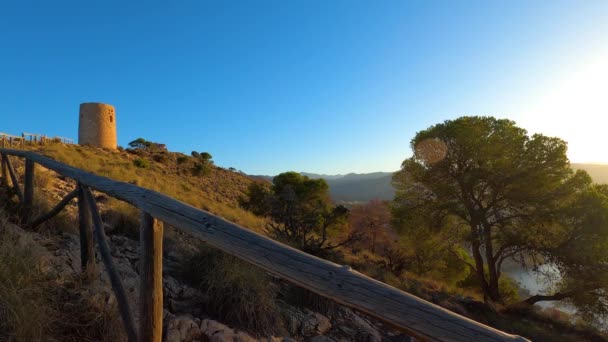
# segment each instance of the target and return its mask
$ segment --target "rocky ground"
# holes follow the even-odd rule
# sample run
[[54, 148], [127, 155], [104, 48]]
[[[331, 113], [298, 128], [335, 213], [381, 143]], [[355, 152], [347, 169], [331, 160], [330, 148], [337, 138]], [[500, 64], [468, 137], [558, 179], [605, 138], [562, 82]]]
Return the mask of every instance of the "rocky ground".
[[[409, 337], [387, 328], [380, 323], [348, 308], [340, 306], [332, 315], [326, 315], [278, 301], [286, 332], [281, 336], [255, 337], [248, 333], [228, 326], [209, 317], [198, 304], [206, 294], [179, 281], [176, 275], [176, 270], [181, 260], [184, 244], [189, 238], [183, 235], [177, 238], [183, 242], [179, 248], [168, 248], [165, 252], [163, 268], [164, 298], [164, 340], [173, 342], [186, 341], [310, 341], [320, 342], [341, 341], [410, 341]], [[24, 243], [29, 243], [39, 256], [43, 270], [54, 277], [58, 285], [66, 284], [80, 273], [80, 253], [78, 236], [69, 233], [47, 236], [35, 232], [27, 231], [15, 225], [9, 225], [9, 229]], [[137, 308], [138, 294], [138, 268], [139, 258], [137, 241], [118, 235], [108, 235], [115, 263], [129, 297], [131, 308]], [[115, 299], [103, 265], [97, 256], [96, 275], [98, 281], [71, 290], [79, 292], [75, 296], [96, 301], [96, 305], [108, 310], [115, 306]], [[134, 318], [138, 320], [137, 310], [133, 310]]]

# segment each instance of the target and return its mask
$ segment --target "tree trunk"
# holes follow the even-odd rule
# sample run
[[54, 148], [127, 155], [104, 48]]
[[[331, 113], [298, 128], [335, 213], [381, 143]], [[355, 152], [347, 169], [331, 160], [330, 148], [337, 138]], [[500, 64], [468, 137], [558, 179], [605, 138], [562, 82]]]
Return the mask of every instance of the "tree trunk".
[[375, 253], [376, 236], [377, 233], [373, 230], [372, 229], [372, 233], [371, 252], [374, 253]]
[[485, 276], [484, 267], [484, 262], [481, 254], [479, 250], [480, 245], [479, 241], [474, 241], [472, 248], [473, 257], [475, 262], [475, 268], [476, 274], [482, 290], [484, 294], [484, 299], [486, 302], [490, 295], [488, 283]]
[[494, 262], [493, 253], [493, 243], [491, 233], [491, 229], [488, 227], [483, 227], [484, 233], [485, 253], [488, 272], [489, 276], [488, 287], [490, 299], [494, 302], [504, 304], [501, 296], [499, 290], [499, 279], [497, 270], [496, 265]]

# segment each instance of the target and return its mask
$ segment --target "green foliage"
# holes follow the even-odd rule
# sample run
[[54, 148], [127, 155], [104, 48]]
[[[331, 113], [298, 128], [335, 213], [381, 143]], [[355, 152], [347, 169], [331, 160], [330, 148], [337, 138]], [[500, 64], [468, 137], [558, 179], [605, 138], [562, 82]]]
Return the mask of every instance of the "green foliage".
[[512, 279], [506, 276], [502, 276], [499, 281], [499, 289], [505, 303], [508, 304], [519, 302], [520, 298], [519, 293], [520, 289], [517, 283]]
[[191, 154], [195, 159], [199, 160], [204, 163], [212, 163], [211, 158], [212, 160], [212, 156], [210, 153], [206, 152], [200, 152], [192, 151]]
[[268, 336], [282, 331], [279, 311], [275, 305], [276, 289], [272, 284], [271, 280], [265, 272], [238, 259], [229, 255], [208, 247], [201, 247], [198, 252], [193, 255], [183, 263], [183, 268], [180, 273], [188, 282], [198, 287], [207, 294], [207, 300], [203, 303], [208, 313], [221, 321], [248, 331], [260, 336]]
[[178, 156], [176, 160], [177, 164], [182, 164], [188, 161], [189, 158], [186, 156]]
[[143, 158], [138, 158], [134, 160], [133, 159], [133, 163], [136, 167], [141, 168], [149, 168], [150, 166], [150, 164], [148, 160]]
[[191, 172], [193, 176], [204, 176], [209, 174], [212, 168], [213, 163], [211, 154], [205, 152], [201, 152], [201, 153], [192, 150], [191, 154], [195, 161], [195, 165], [191, 168]]
[[167, 164], [169, 160], [169, 158], [168, 153], [164, 152], [160, 152], [162, 153], [157, 153], [153, 154], [152, 159], [157, 162], [163, 164]]
[[211, 166], [207, 164], [200, 162], [198, 162], [192, 167], [191, 172], [193, 176], [204, 176], [209, 174], [211, 170]]
[[154, 142], [146, 140], [142, 138], [136, 138], [138, 139], [132, 141], [128, 144], [130, 148], [136, 150], [138, 149], [150, 151], [167, 151], [166, 145], [164, 144]]
[[334, 235], [343, 232], [347, 224], [348, 210], [342, 206], [333, 206], [329, 197], [328, 184], [322, 179], [312, 179], [295, 172], [287, 172], [274, 177], [271, 191], [259, 184], [250, 186], [247, 198], [241, 201], [242, 205], [257, 214], [268, 217], [273, 221], [269, 223], [269, 231], [272, 236], [293, 245], [295, 247], [312, 254], [319, 254], [353, 241], [355, 237], [351, 236], [339, 244], [331, 244], [329, 240]]
[[206, 152], [201, 152], [199, 156], [200, 156], [199, 158], [203, 161], [210, 162], [212, 158], [212, 155], [210, 153]]
[[267, 183], [263, 182], [252, 182], [249, 186], [247, 196], [241, 197], [240, 200], [240, 205], [245, 209], [250, 211], [256, 215], [260, 216], [264, 216], [271, 212], [272, 208], [271, 206], [272, 192], [272, 188]]
[[558, 219], [562, 210], [577, 193], [589, 186], [590, 181], [584, 173], [572, 173], [566, 154], [566, 143], [560, 139], [536, 134], [530, 137], [525, 130], [516, 126], [512, 121], [487, 117], [462, 117], [438, 124], [416, 134], [410, 145], [415, 155], [403, 162], [401, 170], [394, 174], [393, 182], [397, 192], [393, 207], [394, 223], [396, 227], [409, 232], [419, 230], [416, 234], [439, 234], [453, 241], [446, 241], [448, 247], [467, 246], [472, 252], [474, 262], [470, 265], [478, 270], [479, 284], [487, 299], [499, 302], [503, 301], [499, 287], [500, 269], [503, 261], [507, 258], [536, 252], [558, 244], [568, 229]]
[[606, 266], [608, 262], [608, 185], [595, 185], [580, 193], [577, 197], [562, 213], [562, 220], [567, 221], [567, 225], [563, 228], [564, 233], [555, 237], [556, 243], [543, 246], [538, 252], [559, 270], [563, 280], [558, 286], [559, 293], [566, 295], [565, 299], [576, 306], [580, 314], [589, 321], [605, 321], [608, 317], [608, 270]]

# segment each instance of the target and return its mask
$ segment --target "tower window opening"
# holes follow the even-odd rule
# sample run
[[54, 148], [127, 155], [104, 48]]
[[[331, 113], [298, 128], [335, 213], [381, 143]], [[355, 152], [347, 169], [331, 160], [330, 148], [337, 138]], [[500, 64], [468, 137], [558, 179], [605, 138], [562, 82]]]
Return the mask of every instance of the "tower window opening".
[[113, 122], [113, 116], [110, 116], [110, 122]]

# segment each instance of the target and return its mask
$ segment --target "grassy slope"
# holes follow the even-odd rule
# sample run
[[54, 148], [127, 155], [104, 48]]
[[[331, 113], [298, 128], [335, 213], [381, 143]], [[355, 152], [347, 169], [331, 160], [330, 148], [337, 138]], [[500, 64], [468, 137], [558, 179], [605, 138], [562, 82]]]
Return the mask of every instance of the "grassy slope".
[[[136, 155], [123, 151], [111, 151], [83, 146], [58, 144], [38, 147], [36, 151], [59, 161], [90, 172], [117, 180], [134, 183], [140, 186], [161, 192], [179, 200], [217, 215], [255, 231], [261, 232], [265, 225], [264, 220], [240, 208], [238, 204], [239, 197], [243, 195], [252, 180], [245, 175], [217, 167], [212, 167], [207, 175], [193, 176], [191, 170], [195, 163], [194, 158], [188, 157], [179, 164], [176, 159], [186, 157], [180, 153], [149, 154]], [[148, 168], [140, 168], [135, 166], [133, 161], [139, 158], [145, 159], [150, 163]], [[153, 158], [162, 159], [159, 163]]]

